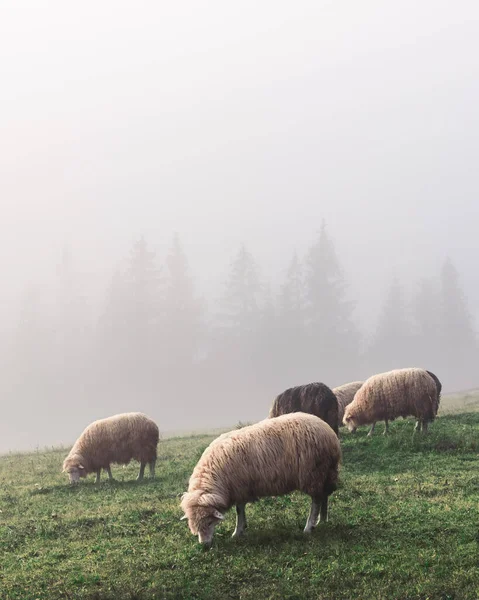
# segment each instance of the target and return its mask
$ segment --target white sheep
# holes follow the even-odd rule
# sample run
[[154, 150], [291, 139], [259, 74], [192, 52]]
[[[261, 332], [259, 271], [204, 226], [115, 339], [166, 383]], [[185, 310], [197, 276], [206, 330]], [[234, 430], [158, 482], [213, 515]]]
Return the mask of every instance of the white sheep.
[[212, 442], [204, 452], [194, 470], [189, 482], [188, 492], [183, 495], [181, 505], [193, 534], [198, 536], [201, 544], [211, 545], [215, 526], [224, 519], [224, 514], [231, 506], [236, 505], [237, 519], [234, 537], [240, 536], [246, 528], [245, 504], [267, 496], [283, 495], [298, 490], [310, 495], [312, 499], [311, 509], [304, 532], [309, 533], [315, 528], [319, 515], [322, 522], [327, 520], [328, 497], [336, 489], [341, 452], [338, 438], [329, 425], [314, 415], [298, 412], [267, 419], [256, 424], [224, 434]]
[[140, 462], [139, 480], [143, 479], [145, 466], [149, 464], [150, 476], [154, 477], [159, 431], [157, 425], [148, 417], [141, 413], [124, 413], [96, 421], [87, 426], [75, 443], [63, 464], [63, 471], [69, 473], [70, 483], [77, 483], [81, 477], [85, 477], [92, 472], [96, 472], [96, 484], [100, 481], [101, 468], [107, 471], [109, 479], [113, 479], [110, 467], [111, 463], [127, 464], [133, 459]]
[[398, 369], [372, 376], [366, 381], [356, 393], [352, 402], [346, 407], [343, 422], [352, 433], [361, 425], [373, 424], [368, 434], [372, 435], [377, 421], [385, 420], [385, 434], [388, 430], [388, 422], [400, 417], [415, 416], [418, 420], [416, 429], [420, 429], [422, 424], [423, 432], [427, 431], [428, 422], [433, 421], [437, 413], [439, 405], [439, 397], [437, 384], [435, 380], [426, 370], [418, 368], [410, 368], [406, 369]]
[[335, 388], [332, 390], [335, 395], [337, 399], [338, 405], [338, 426], [342, 426], [343, 422], [344, 413], [346, 406], [352, 402], [357, 391], [360, 389], [364, 382], [362, 381], [354, 381], [356, 382], [347, 383]]

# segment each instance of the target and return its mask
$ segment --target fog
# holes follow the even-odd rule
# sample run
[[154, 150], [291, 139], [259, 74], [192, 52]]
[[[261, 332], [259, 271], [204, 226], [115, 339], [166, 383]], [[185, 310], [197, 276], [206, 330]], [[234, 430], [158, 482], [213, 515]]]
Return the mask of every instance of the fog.
[[3, 283], [0, 304], [0, 451], [71, 443], [90, 421], [121, 411], [145, 410], [165, 432], [228, 426], [265, 417], [273, 396], [292, 385], [318, 380], [333, 386], [391, 368], [418, 365], [437, 372], [447, 392], [478, 386], [476, 332], [479, 302], [477, 267], [479, 215], [477, 157], [479, 153], [479, 5], [471, 1], [378, 2], [219, 2], [131, 3], [114, 1], [71, 3], [6, 0], [0, 6], [0, 58], [3, 72], [0, 100], [0, 269]]

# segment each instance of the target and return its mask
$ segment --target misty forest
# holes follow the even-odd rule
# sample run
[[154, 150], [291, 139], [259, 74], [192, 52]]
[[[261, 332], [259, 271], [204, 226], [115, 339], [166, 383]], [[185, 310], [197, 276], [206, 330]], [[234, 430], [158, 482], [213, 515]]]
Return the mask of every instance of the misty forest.
[[[392, 273], [385, 286], [373, 328], [368, 331], [358, 324], [356, 294], [342, 266], [341, 251], [325, 221], [312, 236], [305, 254], [294, 253], [284, 266], [282, 281], [273, 282], [245, 244], [224, 257], [224, 271], [216, 274], [218, 294], [207, 295], [200, 292], [179, 235], [175, 235], [164, 257], [153, 251], [152, 241], [140, 236], [120, 258], [98, 301], [88, 296], [89, 274], [80, 268], [74, 249], [67, 246], [58, 251], [58, 261], [51, 265], [51, 285], [32, 284], [25, 289], [15, 320], [3, 324], [1, 352], [2, 396], [10, 399], [7, 419], [0, 422], [0, 450], [21, 449], [56, 443], [69, 443], [89, 421], [119, 412], [140, 409], [158, 420], [163, 431], [199, 431], [264, 418], [273, 397], [287, 387], [311, 381], [325, 381], [330, 387], [386, 370], [417, 365], [440, 373], [446, 391], [458, 391], [478, 384], [475, 372], [478, 356], [476, 336], [458, 271], [450, 259], [438, 260], [436, 270], [417, 280], [402, 281]], [[62, 422], [60, 430], [52, 424]]]

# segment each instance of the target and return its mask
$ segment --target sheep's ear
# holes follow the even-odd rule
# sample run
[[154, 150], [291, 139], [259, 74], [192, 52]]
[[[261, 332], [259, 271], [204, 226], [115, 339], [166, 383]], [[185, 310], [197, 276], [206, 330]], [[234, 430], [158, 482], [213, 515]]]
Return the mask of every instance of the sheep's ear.
[[186, 520], [188, 517], [185, 515], [183, 515], [180, 519], [180, 521]]
[[221, 521], [225, 519], [225, 517], [220, 511], [216, 510], [213, 512], [213, 516]]
[[78, 469], [83, 470], [86, 468], [81, 464], [79, 464], [78, 467]]

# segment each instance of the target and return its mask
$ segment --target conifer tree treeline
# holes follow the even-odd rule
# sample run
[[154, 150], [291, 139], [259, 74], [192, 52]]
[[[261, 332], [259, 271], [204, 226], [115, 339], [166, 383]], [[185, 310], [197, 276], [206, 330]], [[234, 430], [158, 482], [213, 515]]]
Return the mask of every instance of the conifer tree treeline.
[[[126, 410], [144, 410], [166, 421], [166, 428], [196, 428], [231, 424], [232, 414], [249, 421], [266, 416], [272, 397], [287, 387], [316, 380], [334, 386], [392, 368], [422, 366], [437, 373], [448, 390], [476, 386], [475, 367], [478, 355], [475, 333], [456, 267], [447, 259], [438, 274], [418, 281], [410, 294], [398, 278], [393, 278], [386, 286], [384, 299], [374, 332], [362, 339], [355, 318], [352, 296], [331, 236], [324, 222], [304, 256], [294, 253], [284, 272], [284, 279], [276, 288], [264, 274], [248, 248], [243, 244], [232, 258], [220, 297], [207, 303], [200, 297], [178, 234], [161, 261], [144, 237], [137, 240], [106, 286], [103, 306], [97, 315], [84, 297], [81, 274], [77, 270], [74, 255], [66, 248], [61, 256], [56, 275], [56, 289], [53, 295], [30, 286], [9, 337], [5, 337], [0, 354], [5, 375], [2, 385], [5, 392], [22, 398], [22, 406], [34, 420], [46, 410], [77, 418], [84, 424], [93, 417]], [[68, 440], [77, 432], [73, 421]]]
[[438, 276], [425, 278], [417, 282], [416, 289], [409, 301], [400, 282], [394, 277], [386, 296], [376, 332], [368, 349], [365, 362], [370, 372], [374, 372], [409, 366], [421, 366], [438, 374], [446, 390], [459, 390], [479, 385], [474, 371], [478, 358], [478, 346], [473, 324], [459, 280], [459, 274], [450, 259], [446, 259]]

